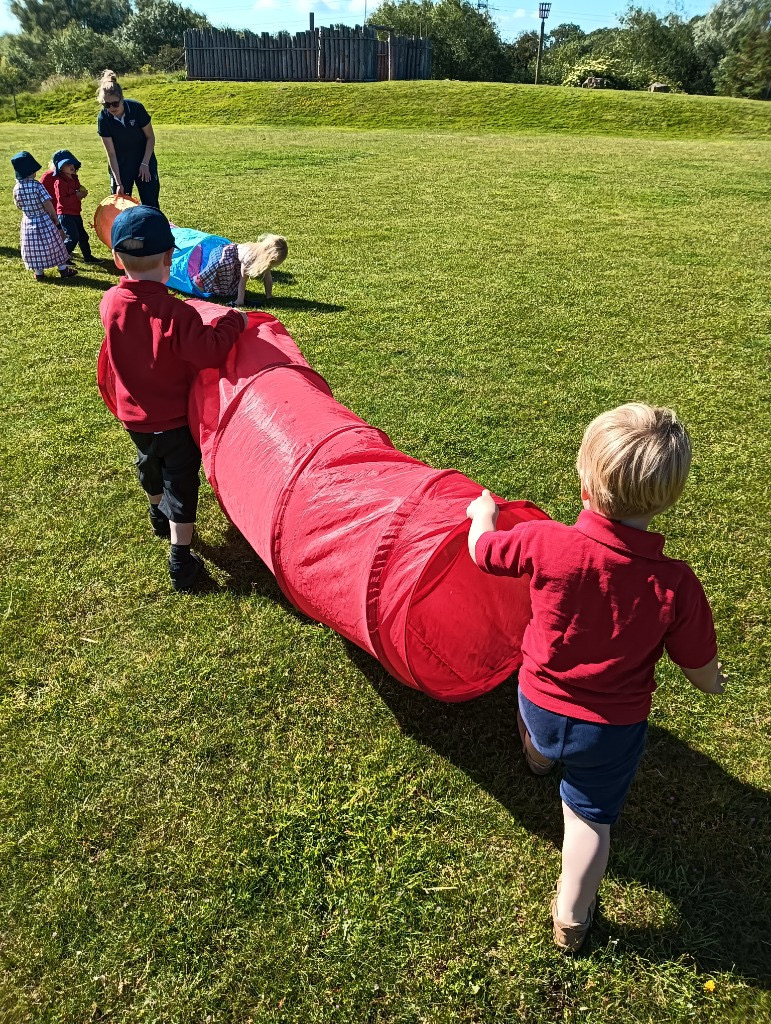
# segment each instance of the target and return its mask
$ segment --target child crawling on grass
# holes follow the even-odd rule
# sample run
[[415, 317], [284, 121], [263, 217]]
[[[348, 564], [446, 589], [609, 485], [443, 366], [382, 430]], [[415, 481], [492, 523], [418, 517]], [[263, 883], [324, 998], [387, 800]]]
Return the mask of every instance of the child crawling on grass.
[[549, 520], [528, 521], [508, 531], [496, 531], [497, 507], [488, 490], [468, 506], [470, 555], [482, 570], [496, 575], [529, 576], [532, 613], [522, 643], [518, 720], [525, 759], [533, 774], [545, 775], [560, 761], [564, 767], [560, 790], [564, 822], [562, 871], [551, 906], [554, 942], [563, 952], [578, 952], [591, 928], [598, 888], [608, 863], [610, 826], [617, 821], [643, 754], [657, 663], [665, 650], [694, 686], [708, 694], [722, 694], [724, 685], [710, 606], [698, 579], [686, 563], [663, 555], [664, 536], [647, 530], [653, 518], [678, 501], [690, 470], [691, 448], [687, 432], [672, 410], [631, 402], [598, 416], [586, 429], [577, 459], [583, 509], [573, 527]]
[[273, 284], [271, 270], [280, 265], [287, 257], [288, 247], [284, 237], [273, 234], [264, 234], [252, 243], [225, 243], [211, 250], [204, 265], [196, 275], [191, 278], [192, 282], [201, 293], [224, 299], [232, 299], [236, 306], [244, 306], [246, 283], [249, 278], [262, 280], [267, 301], [271, 301]]

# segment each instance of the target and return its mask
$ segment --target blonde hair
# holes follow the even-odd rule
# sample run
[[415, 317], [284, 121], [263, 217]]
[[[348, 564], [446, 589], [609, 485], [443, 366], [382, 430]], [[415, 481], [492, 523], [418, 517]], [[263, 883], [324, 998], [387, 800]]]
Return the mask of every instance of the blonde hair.
[[107, 96], [109, 96], [115, 99], [123, 99], [123, 92], [121, 87], [117, 80], [115, 72], [109, 69], [105, 69], [102, 73], [98, 86], [96, 97], [100, 103], [104, 103]]
[[598, 416], [586, 428], [578, 455], [576, 466], [584, 489], [590, 496], [598, 511], [610, 518], [617, 519], [638, 515], [655, 515], [672, 506], [683, 490], [691, 465], [691, 447], [688, 432], [672, 410], [636, 402], [625, 404]]
[[288, 246], [285, 238], [274, 234], [263, 234], [258, 238], [257, 242], [241, 243], [237, 246], [239, 260], [246, 275], [252, 278], [261, 278], [271, 269], [282, 263], [288, 254]]
[[[124, 251], [116, 253], [124, 267], [128, 272], [138, 274], [153, 271], [162, 264], [165, 253], [149, 256], [136, 256]], [[121, 242], [121, 247], [129, 249], [141, 249], [144, 243], [140, 240], [131, 238]]]

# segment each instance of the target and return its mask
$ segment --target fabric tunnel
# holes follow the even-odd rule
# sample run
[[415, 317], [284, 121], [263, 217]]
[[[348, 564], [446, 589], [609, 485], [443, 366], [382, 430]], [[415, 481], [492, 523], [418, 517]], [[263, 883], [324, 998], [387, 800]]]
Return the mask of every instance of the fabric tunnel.
[[[228, 239], [192, 229], [184, 228], [171, 224], [175, 245], [169, 279], [167, 283], [169, 287], [197, 298], [209, 299], [215, 297], [213, 293], [202, 292], [192, 281], [207, 264], [212, 252], [221, 246], [230, 243]], [[96, 207], [93, 224], [95, 232], [104, 245], [111, 249], [111, 231], [114, 220], [122, 212], [137, 204], [137, 200], [129, 196], [110, 195]]]
[[221, 246], [230, 244], [230, 239], [187, 228], [181, 228], [172, 224], [171, 228], [175, 243], [168, 286], [197, 298], [209, 299], [215, 297], [213, 293], [204, 292], [194, 284], [194, 279], [207, 265], [212, 252]]
[[120, 213], [138, 204], [137, 200], [130, 196], [124, 195], [110, 195], [99, 203], [95, 210], [93, 222], [94, 231], [99, 239], [107, 248], [111, 249], [111, 231], [113, 222]]
[[[193, 385], [188, 410], [191, 429], [202, 450], [204, 470], [225, 513], [275, 575], [285, 595], [304, 614], [327, 625], [378, 659], [390, 674], [407, 685], [447, 702], [466, 701], [502, 683], [521, 663], [520, 643], [530, 612], [528, 580], [496, 577], [481, 572], [468, 556], [466, 507], [482, 488], [456, 470], [436, 470], [396, 450], [387, 436], [335, 401], [325, 380], [309, 366], [283, 325], [268, 313], [250, 312], [249, 324], [220, 370], [202, 370]], [[528, 501], [500, 502], [499, 527], [505, 529], [527, 520], [549, 518]], [[192, 300], [207, 324], [227, 312], [223, 306]], [[100, 388], [107, 404], [112, 404], [103, 351], [100, 357]]]

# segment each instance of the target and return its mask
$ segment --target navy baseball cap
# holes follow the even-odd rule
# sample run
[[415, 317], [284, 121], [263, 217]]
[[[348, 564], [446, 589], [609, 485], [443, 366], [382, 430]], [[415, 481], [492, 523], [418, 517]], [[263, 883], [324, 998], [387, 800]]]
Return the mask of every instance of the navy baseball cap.
[[[111, 247], [117, 252], [139, 257], [158, 255], [176, 247], [168, 218], [157, 208], [141, 205], [136, 205], [120, 213], [114, 220], [111, 231]], [[141, 247], [124, 248], [124, 243], [130, 240], [142, 242]]]

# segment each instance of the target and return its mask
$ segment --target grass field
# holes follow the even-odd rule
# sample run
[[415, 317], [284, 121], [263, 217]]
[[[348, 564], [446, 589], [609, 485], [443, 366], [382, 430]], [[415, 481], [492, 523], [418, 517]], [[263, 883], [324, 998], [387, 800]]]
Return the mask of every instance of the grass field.
[[[768, 138], [771, 134], [771, 117], [765, 102], [678, 94], [669, 95], [553, 87], [537, 89], [528, 86], [493, 83], [411, 81], [358, 84], [320, 83], [254, 83], [186, 81], [181, 74], [126, 78], [123, 83], [128, 95], [141, 96], [157, 124], [257, 124], [288, 128], [331, 127], [360, 130], [395, 129], [452, 132], [519, 132], [693, 139], [723, 137]], [[94, 120], [95, 82], [67, 82], [46, 92], [20, 95], [16, 101], [21, 123], [91, 124]], [[17, 119], [10, 96], [0, 98], [0, 122]]]
[[[457, 131], [172, 125], [156, 117], [163, 204], [173, 221], [244, 241], [267, 229], [286, 234], [291, 255], [277, 276], [273, 308], [340, 400], [389, 433], [397, 447], [438, 467], [453, 466], [508, 497], [532, 499], [557, 518], [573, 522], [579, 506], [573, 462], [584, 424], [604, 408], [632, 398], [674, 405], [691, 429], [695, 452], [692, 478], [679, 505], [660, 520], [669, 553], [693, 564], [713, 604], [730, 687], [723, 699], [705, 698], [662, 663], [646, 756], [615, 837], [589, 955], [569, 961], [551, 947], [547, 906], [558, 870], [561, 824], [557, 780], [529, 778], [516, 750], [513, 682], [466, 706], [442, 706], [391, 681], [373, 660], [293, 611], [262, 564], [228, 526], [208, 488], [203, 489], [198, 541], [216, 584], [208, 592], [181, 598], [169, 591], [163, 546], [150, 535], [126, 437], [101, 404], [95, 385], [99, 298], [116, 273], [84, 267], [79, 278], [37, 285], [21, 266], [8, 163], [0, 217], [2, 430], [0, 469], [2, 660], [0, 698], [0, 1019], [3, 1024], [173, 1024], [387, 1024], [601, 1024], [771, 1022], [769, 923], [769, 436], [769, 196], [771, 144], [760, 137], [697, 139], [498, 132], [487, 122]], [[41, 160], [65, 145], [82, 159], [87, 211], [107, 191], [101, 147], [92, 124], [0, 126], [4, 152], [28, 147]]]

